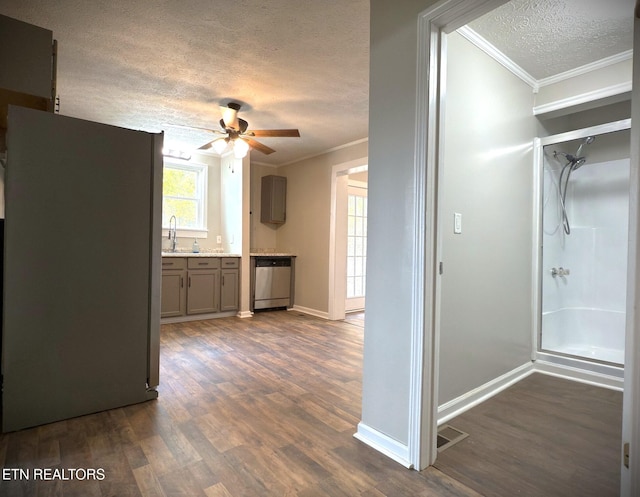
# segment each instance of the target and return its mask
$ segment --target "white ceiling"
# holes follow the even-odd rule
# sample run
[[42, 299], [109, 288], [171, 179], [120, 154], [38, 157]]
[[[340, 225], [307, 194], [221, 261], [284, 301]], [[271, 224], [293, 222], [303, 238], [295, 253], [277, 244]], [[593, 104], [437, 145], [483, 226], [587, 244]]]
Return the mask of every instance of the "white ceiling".
[[[240, 114], [253, 129], [278, 128], [299, 128], [302, 138], [265, 138], [260, 140], [277, 151], [268, 156], [253, 151], [252, 160], [267, 164], [282, 165], [368, 136], [369, 1], [365, 0], [272, 0], [268, 2], [229, 0], [88, 1], [84, 0], [3, 0], [0, 13], [52, 30], [59, 44], [58, 83], [62, 114], [124, 127], [152, 131], [165, 130], [165, 144], [180, 148], [196, 148], [213, 138], [206, 132], [182, 130], [167, 123], [216, 128], [220, 116], [218, 106], [232, 100], [244, 103]], [[471, 27], [534, 77], [543, 78], [631, 48], [633, 0], [515, 0], [471, 24]]]
[[535, 79], [540, 80], [632, 49], [633, 39], [633, 18], [634, 0], [513, 0], [468, 25]]

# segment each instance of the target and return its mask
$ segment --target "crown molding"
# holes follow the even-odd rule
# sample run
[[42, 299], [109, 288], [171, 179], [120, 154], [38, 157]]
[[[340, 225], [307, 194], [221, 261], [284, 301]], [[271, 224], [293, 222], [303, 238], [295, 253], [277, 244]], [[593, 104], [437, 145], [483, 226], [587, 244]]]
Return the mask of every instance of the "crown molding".
[[477, 47], [495, 60], [527, 84], [532, 87], [535, 94], [538, 91], [539, 85], [537, 80], [489, 42], [475, 31], [467, 26], [463, 26], [456, 31]]
[[463, 26], [456, 31], [481, 50], [498, 62], [531, 87], [536, 94], [541, 87], [555, 84], [576, 77], [584, 75], [596, 70], [601, 69], [633, 58], [633, 50], [629, 50], [599, 60], [559, 74], [544, 78], [536, 79], [484, 38], [471, 28], [467, 26]]
[[628, 50], [612, 56], [610, 56], [602, 59], [559, 74], [538, 80], [539, 87], [547, 86], [553, 84], [589, 73], [596, 70], [600, 69], [628, 60], [632, 59], [633, 54], [633, 50]]

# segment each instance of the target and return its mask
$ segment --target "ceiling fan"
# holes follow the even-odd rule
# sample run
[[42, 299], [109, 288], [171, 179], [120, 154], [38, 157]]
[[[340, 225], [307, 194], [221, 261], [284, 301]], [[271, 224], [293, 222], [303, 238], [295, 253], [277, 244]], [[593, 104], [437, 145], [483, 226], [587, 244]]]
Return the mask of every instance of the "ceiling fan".
[[222, 117], [219, 122], [222, 130], [214, 130], [206, 128], [190, 127], [197, 129], [205, 130], [222, 136], [207, 143], [198, 149], [203, 150], [213, 148], [217, 153], [222, 154], [228, 149], [233, 150], [235, 156], [239, 158], [245, 157], [250, 147], [264, 154], [270, 154], [276, 151], [253, 138], [256, 137], [301, 137], [298, 129], [280, 129], [254, 130], [248, 129], [248, 122], [238, 117], [238, 113], [242, 105], [235, 102], [230, 102], [225, 106], [221, 106]]

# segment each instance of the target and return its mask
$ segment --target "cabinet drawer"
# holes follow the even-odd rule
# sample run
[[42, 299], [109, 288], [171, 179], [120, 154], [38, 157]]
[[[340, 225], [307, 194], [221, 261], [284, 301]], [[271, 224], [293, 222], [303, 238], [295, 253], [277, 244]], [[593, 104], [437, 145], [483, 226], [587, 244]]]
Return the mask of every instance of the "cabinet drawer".
[[214, 257], [194, 257], [192, 258], [188, 258], [188, 269], [216, 269], [220, 268], [220, 258]]
[[187, 269], [187, 262], [185, 258], [175, 257], [162, 257], [162, 270], [173, 269]]
[[239, 258], [230, 258], [226, 257], [228, 258], [221, 258], [221, 268], [225, 269], [226, 268], [239, 268]]

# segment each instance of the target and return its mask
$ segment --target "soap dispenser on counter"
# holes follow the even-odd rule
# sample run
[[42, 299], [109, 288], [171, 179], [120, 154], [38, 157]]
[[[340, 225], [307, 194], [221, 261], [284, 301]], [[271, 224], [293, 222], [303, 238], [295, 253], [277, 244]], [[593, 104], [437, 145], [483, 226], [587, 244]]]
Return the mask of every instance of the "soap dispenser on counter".
[[200, 252], [200, 248], [198, 243], [197, 238], [195, 238], [193, 243], [192, 250], [193, 253], [198, 253]]

